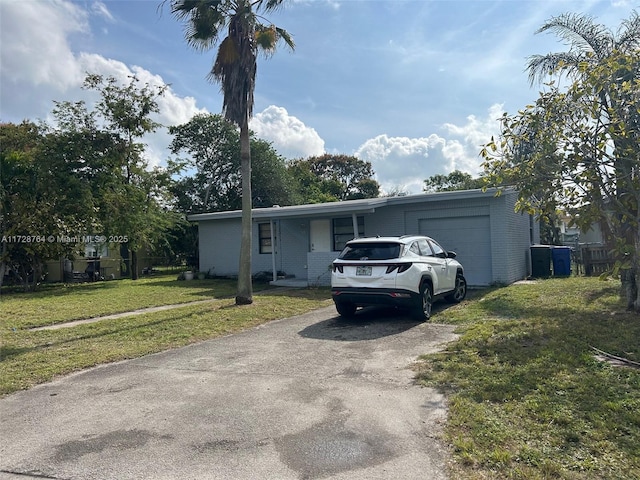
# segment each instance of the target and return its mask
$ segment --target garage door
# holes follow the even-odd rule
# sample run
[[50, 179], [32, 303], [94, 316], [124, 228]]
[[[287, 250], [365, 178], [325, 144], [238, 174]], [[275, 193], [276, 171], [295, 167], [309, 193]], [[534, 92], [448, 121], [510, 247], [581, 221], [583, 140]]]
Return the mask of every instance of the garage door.
[[419, 219], [419, 226], [420, 234], [432, 237], [447, 251], [453, 251], [457, 252], [457, 258], [465, 269], [465, 276], [469, 285], [489, 285], [492, 281], [492, 271], [490, 225], [489, 216], [473, 216], [471, 217], [464, 217], [429, 219]]

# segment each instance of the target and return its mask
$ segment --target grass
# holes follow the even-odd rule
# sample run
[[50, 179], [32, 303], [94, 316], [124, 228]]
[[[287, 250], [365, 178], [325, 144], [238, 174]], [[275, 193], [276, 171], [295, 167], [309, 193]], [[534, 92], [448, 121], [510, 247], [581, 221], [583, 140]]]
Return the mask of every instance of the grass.
[[[449, 399], [449, 417], [444, 436], [456, 461], [450, 466], [452, 479], [640, 479], [640, 370], [616, 367], [596, 359], [590, 346], [640, 362], [640, 316], [625, 311], [618, 297], [619, 282], [604, 282], [590, 278], [571, 277], [536, 281], [475, 292], [460, 305], [438, 309], [432, 321], [457, 325], [461, 337], [443, 352], [423, 357], [418, 370], [418, 378], [423, 384], [445, 390]], [[5, 395], [90, 366], [141, 356], [236, 332], [278, 318], [302, 313], [332, 303], [327, 289], [291, 290], [264, 290], [250, 306], [234, 306], [235, 282], [220, 280], [177, 282], [174, 276], [158, 276], [139, 280], [46, 286], [41, 292], [4, 294], [0, 299], [0, 395]], [[35, 327], [147, 307], [213, 298], [211, 302], [171, 310], [86, 324], [64, 329], [33, 331]]]
[[636, 361], [640, 361], [640, 316], [626, 311], [618, 296], [620, 283], [616, 281], [603, 282], [592, 278], [571, 277], [543, 280], [480, 292], [476, 297], [438, 313], [434, 321], [459, 325], [460, 338], [444, 352], [422, 357], [417, 378], [424, 384], [444, 390], [449, 397], [449, 420], [444, 434], [456, 461], [452, 466], [451, 478], [472, 479], [640, 479], [640, 370], [616, 367], [595, 358], [591, 346]]
[[[177, 275], [170, 274], [142, 278], [134, 281], [128, 279], [102, 282], [70, 284], [43, 284], [38, 291], [31, 293], [16, 292], [2, 295], [0, 299], [0, 309], [3, 326], [11, 328], [28, 328], [125, 312], [148, 307], [184, 303], [213, 298], [219, 299], [234, 296], [236, 289], [236, 282], [223, 280], [208, 280], [176, 281]], [[254, 291], [260, 291], [269, 287], [265, 284], [254, 284]]]
[[[173, 275], [134, 281], [128, 280], [90, 284], [48, 286], [42, 291], [28, 294], [20, 293], [5, 295], [0, 299], [0, 395], [4, 395], [48, 381], [58, 376], [100, 364], [137, 357], [240, 331], [265, 322], [298, 314], [331, 304], [328, 289], [281, 290], [272, 288], [254, 296], [254, 304], [236, 308], [234, 301], [236, 282], [224, 280], [210, 280], [178, 282]], [[32, 327], [49, 325], [67, 320], [76, 320], [152, 306], [180, 303], [213, 298], [212, 302], [181, 307], [177, 309], [85, 324], [63, 329], [33, 331]], [[267, 288], [256, 284], [254, 291]]]

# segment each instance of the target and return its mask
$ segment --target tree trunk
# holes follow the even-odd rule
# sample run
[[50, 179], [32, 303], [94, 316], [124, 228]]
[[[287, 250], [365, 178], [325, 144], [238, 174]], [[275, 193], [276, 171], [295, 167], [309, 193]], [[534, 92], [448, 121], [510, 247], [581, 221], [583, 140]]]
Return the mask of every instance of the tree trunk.
[[[2, 287], [5, 273], [7, 270], [6, 271], [7, 266], [6, 262], [3, 260], [1, 261], [0, 262], [0, 287]], [[6, 242], [2, 242], [2, 249], [0, 253], [0, 258], [5, 258], [7, 248], [7, 244]]]
[[242, 122], [240, 130], [241, 171], [242, 187], [242, 228], [237, 293], [235, 301], [237, 305], [244, 305], [253, 303], [252, 294], [251, 261], [252, 251], [252, 202], [250, 141], [248, 125], [248, 119]]
[[130, 259], [131, 263], [130, 267], [131, 275], [131, 279], [133, 280], [137, 280], [138, 278], [138, 262], [137, 251], [135, 250], [131, 250], [131, 254]]
[[621, 276], [623, 292], [626, 298], [627, 306], [627, 310], [632, 310], [636, 312], [640, 312], [640, 260], [637, 255], [640, 255], [640, 229], [636, 228], [634, 243], [635, 248], [631, 262], [631, 268], [623, 273]]

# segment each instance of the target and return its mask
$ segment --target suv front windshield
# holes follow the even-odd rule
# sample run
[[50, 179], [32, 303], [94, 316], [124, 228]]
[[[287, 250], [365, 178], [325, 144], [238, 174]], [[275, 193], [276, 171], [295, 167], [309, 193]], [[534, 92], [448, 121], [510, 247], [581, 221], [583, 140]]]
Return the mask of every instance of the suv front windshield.
[[354, 243], [347, 245], [338, 258], [345, 260], [385, 260], [397, 258], [400, 256], [401, 244], [384, 242], [376, 243], [366, 242], [368, 243]]

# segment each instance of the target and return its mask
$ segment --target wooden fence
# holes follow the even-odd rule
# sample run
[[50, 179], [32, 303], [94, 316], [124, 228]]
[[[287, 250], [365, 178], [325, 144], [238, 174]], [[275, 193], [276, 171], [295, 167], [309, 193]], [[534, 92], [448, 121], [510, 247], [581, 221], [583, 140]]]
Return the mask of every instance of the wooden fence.
[[596, 276], [611, 270], [613, 268], [615, 261], [609, 247], [600, 245], [596, 246], [592, 245], [593, 246], [582, 246], [580, 249], [581, 262], [586, 276]]

